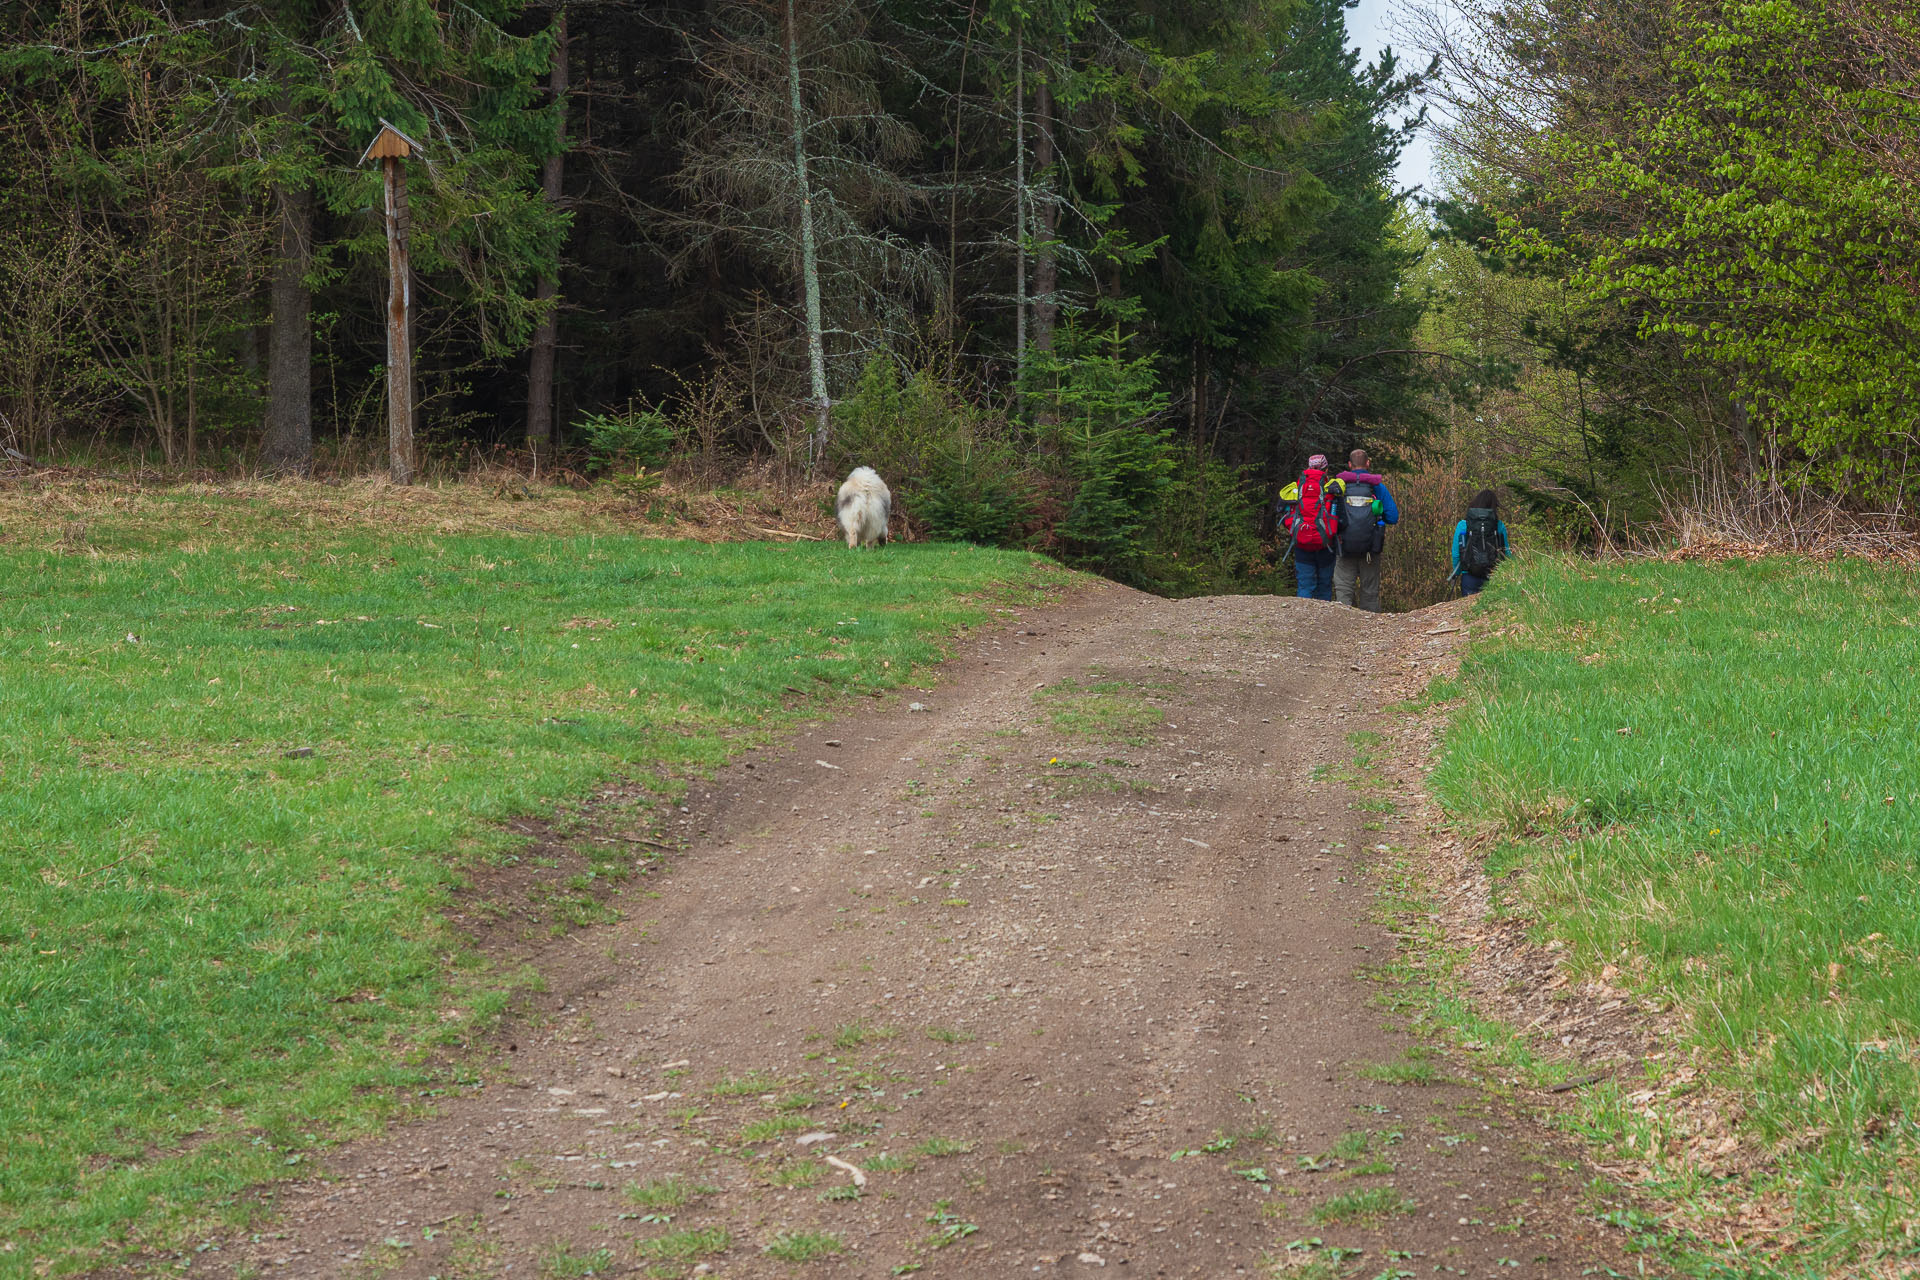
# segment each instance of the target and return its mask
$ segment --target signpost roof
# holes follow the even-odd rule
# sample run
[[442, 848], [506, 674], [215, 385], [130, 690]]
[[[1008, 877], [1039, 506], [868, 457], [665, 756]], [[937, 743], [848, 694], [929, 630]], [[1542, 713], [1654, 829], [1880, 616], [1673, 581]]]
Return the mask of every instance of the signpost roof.
[[405, 158], [417, 152], [425, 152], [421, 146], [383, 118], [379, 121], [381, 128], [367, 148], [360, 161], [363, 165], [372, 159]]

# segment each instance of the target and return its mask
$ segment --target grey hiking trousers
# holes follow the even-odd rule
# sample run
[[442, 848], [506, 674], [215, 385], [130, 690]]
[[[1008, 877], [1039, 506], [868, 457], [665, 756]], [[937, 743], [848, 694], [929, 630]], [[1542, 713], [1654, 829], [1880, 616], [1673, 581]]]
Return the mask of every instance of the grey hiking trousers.
[[1380, 557], [1373, 555], [1350, 556], [1343, 554], [1337, 558], [1333, 573], [1333, 591], [1336, 602], [1371, 612], [1380, 612]]

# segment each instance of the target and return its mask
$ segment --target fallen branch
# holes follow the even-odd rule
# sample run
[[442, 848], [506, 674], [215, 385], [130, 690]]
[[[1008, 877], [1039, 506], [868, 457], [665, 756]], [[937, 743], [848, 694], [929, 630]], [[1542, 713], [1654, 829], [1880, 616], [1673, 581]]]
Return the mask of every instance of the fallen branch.
[[102, 866], [84, 872], [77, 878], [82, 881], [86, 879], [112, 869], [145, 851], [137, 850]]
[[1601, 1081], [1607, 1078], [1604, 1073], [1597, 1073], [1562, 1082], [1549, 1087], [1548, 1093], [1561, 1093], [1584, 1087]]
[[668, 851], [678, 851], [680, 847], [645, 838], [617, 834], [599, 838], [603, 839], [623, 841], [643, 845]]

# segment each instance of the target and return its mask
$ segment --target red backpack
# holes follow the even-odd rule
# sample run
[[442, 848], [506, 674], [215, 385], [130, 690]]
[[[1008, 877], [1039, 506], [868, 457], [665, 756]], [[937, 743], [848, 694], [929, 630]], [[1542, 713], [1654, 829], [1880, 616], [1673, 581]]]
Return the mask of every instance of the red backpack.
[[1297, 486], [1299, 495], [1281, 525], [1292, 535], [1292, 541], [1297, 548], [1312, 551], [1332, 549], [1336, 546], [1337, 513], [1334, 502], [1325, 489], [1326, 472], [1310, 468], [1303, 472]]

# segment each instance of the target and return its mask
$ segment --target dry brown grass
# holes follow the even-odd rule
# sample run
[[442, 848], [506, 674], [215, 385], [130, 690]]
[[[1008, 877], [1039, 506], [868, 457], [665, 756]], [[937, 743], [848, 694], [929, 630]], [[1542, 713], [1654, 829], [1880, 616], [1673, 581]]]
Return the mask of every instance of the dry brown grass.
[[721, 488], [669, 481], [638, 495], [611, 487], [534, 483], [516, 470], [478, 469], [463, 477], [401, 488], [375, 477], [308, 480], [221, 479], [182, 480], [53, 469], [19, 470], [0, 476], [0, 542], [67, 546], [84, 540], [88, 526], [109, 527], [137, 541], [169, 542], [184, 536], [244, 541], [260, 533], [386, 529], [397, 535], [620, 533], [715, 542], [771, 538], [830, 538], [833, 533], [829, 482], [781, 485], [753, 476], [743, 487]]
[[1807, 488], [1793, 489], [1763, 481], [1742, 484], [1719, 474], [1696, 477], [1683, 489], [1669, 489], [1661, 493], [1662, 519], [1634, 549], [1637, 553], [1672, 559], [1747, 559], [1779, 554], [1794, 554], [1820, 559], [1851, 555], [1920, 565], [1920, 540], [1912, 517], [1903, 512], [1864, 512], [1846, 507], [1833, 496]]

